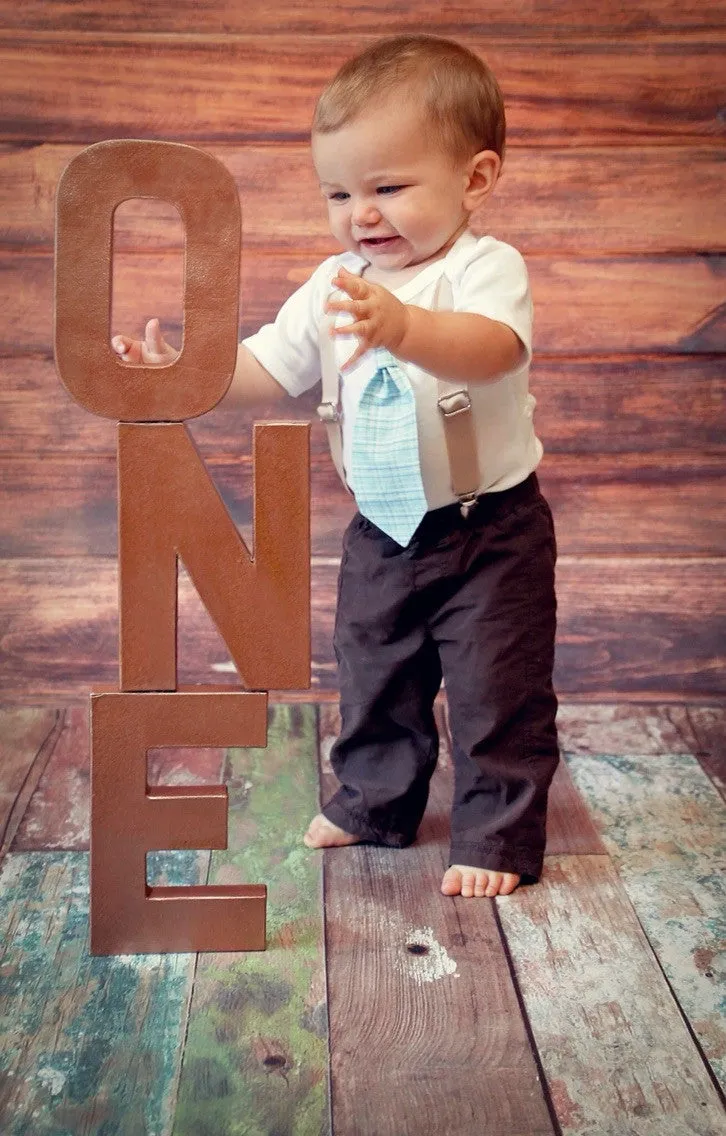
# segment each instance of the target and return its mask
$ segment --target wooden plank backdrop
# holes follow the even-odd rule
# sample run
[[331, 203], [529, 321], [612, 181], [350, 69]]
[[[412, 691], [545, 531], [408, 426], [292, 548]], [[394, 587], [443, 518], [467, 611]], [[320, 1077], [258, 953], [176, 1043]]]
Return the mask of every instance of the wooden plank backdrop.
[[[500, 78], [508, 110], [508, 152], [498, 192], [474, 226], [515, 244], [528, 259], [536, 308], [534, 390], [538, 400], [537, 427], [547, 449], [540, 475], [555, 512], [561, 560], [557, 687], [563, 696], [723, 698], [725, 503], [723, 488], [726, 276], [723, 75], [726, 5], [654, 0], [627, 5], [515, 1], [440, 6], [427, 0], [361, 6], [217, 1], [157, 5], [47, 2], [3, 3], [0, 13], [0, 541], [2, 686], [9, 705], [49, 694], [59, 705], [113, 673], [115, 654], [115, 427], [75, 406], [57, 381], [52, 362], [54, 197], [59, 176], [75, 153], [111, 136], [174, 139], [201, 146], [223, 161], [236, 179], [242, 204], [241, 335], [265, 322], [322, 257], [334, 251], [308, 152], [309, 120], [317, 91], [344, 58], [380, 34], [413, 29], [455, 36], [488, 59]], [[172, 341], [181, 343], [183, 232], [177, 212], [162, 203], [134, 201], [121, 206], [116, 216], [113, 328], [139, 332], [147, 317], [160, 315]], [[313, 431], [313, 594], [316, 697], [328, 697], [336, 687], [330, 633], [340, 533], [352, 509], [332, 470], [320, 428]], [[237, 524], [250, 540], [252, 417], [222, 407], [192, 425], [193, 435]], [[224, 673], [228, 656], [187, 582], [182, 581], [182, 647], [188, 677]], [[314, 418], [315, 392], [274, 411], [274, 417]]]

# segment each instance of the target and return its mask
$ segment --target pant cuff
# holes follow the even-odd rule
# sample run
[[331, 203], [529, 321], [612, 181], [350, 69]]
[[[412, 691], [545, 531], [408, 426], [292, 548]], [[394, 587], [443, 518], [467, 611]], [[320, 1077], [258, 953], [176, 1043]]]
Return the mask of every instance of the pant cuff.
[[483, 843], [451, 842], [449, 865], [456, 864], [519, 875], [523, 883], [536, 883], [541, 876], [543, 865], [543, 854], [528, 848], [516, 847], [507, 847], [500, 844], [490, 845]]
[[348, 810], [334, 798], [321, 808], [322, 814], [332, 823], [336, 825], [344, 831], [359, 838], [363, 841], [395, 848], [402, 848], [411, 844], [414, 838], [399, 834], [382, 831], [374, 826], [365, 818]]

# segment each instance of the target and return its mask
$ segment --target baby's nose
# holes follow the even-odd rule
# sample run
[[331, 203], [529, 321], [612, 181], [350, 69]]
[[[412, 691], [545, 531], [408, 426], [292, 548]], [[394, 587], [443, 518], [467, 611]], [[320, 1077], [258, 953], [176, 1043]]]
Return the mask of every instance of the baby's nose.
[[361, 199], [354, 203], [353, 212], [353, 219], [354, 223], [362, 225], [368, 225], [377, 223], [380, 219], [380, 212], [375, 203], [368, 199]]

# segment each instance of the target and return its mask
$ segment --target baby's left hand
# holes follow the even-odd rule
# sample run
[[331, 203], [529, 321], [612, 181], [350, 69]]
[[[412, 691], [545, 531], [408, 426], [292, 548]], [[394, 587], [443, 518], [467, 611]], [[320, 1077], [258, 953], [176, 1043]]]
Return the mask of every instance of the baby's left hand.
[[349, 300], [328, 300], [326, 307], [327, 312], [348, 312], [355, 317], [355, 322], [331, 330], [332, 335], [355, 335], [359, 342], [358, 348], [341, 369], [349, 370], [365, 352], [373, 347], [384, 346], [394, 353], [402, 341], [408, 328], [409, 316], [407, 307], [381, 285], [370, 283], [342, 267], [332, 282], [334, 286], [347, 293]]

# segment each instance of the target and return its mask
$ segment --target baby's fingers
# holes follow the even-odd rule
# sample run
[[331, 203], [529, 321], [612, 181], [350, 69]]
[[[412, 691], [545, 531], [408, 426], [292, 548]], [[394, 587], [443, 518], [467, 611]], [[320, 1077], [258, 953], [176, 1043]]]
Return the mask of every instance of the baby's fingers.
[[155, 318], [146, 323], [145, 338], [141, 348], [143, 362], [148, 365], [158, 365], [170, 363], [176, 358], [178, 353], [165, 342], [161, 333], [159, 320]]
[[111, 343], [114, 350], [124, 362], [137, 363], [141, 362], [142, 345], [140, 341], [131, 339], [125, 336], [117, 335], [112, 338]]

